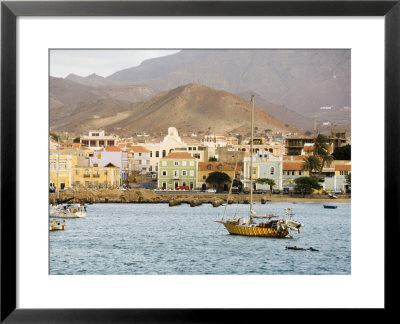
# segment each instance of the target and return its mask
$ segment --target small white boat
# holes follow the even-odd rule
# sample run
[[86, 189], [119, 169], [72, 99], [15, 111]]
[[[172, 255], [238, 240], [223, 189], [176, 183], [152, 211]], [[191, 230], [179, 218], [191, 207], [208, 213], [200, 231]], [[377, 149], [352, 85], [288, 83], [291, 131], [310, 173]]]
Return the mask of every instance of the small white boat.
[[50, 208], [49, 216], [52, 218], [84, 218], [86, 215], [86, 209], [85, 207], [80, 205], [81, 204], [69, 204], [65, 205], [59, 205], [51, 207]]
[[64, 230], [66, 226], [65, 221], [62, 222], [54, 220], [53, 221], [50, 225], [49, 228], [50, 231], [63, 230]]

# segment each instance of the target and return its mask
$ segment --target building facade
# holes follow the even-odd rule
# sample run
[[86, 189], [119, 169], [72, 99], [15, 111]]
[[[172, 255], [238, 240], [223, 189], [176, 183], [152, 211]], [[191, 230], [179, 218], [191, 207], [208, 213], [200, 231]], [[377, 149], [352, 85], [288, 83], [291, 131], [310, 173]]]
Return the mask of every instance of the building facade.
[[271, 152], [264, 150], [259, 150], [257, 153], [253, 154], [253, 161], [252, 170], [250, 170], [251, 159], [249, 153], [244, 159], [244, 172], [242, 181], [245, 188], [250, 188], [250, 172], [252, 172], [253, 185], [253, 189], [257, 189], [270, 190], [269, 185], [265, 184], [261, 184], [257, 183], [257, 179], [266, 178], [274, 180], [276, 185], [273, 187], [277, 188], [282, 189], [282, 181], [283, 161], [282, 156], [274, 156]]
[[198, 163], [197, 159], [193, 158], [189, 153], [180, 153], [172, 152], [165, 157], [160, 159], [158, 169], [158, 188], [166, 190], [170, 189], [174, 189], [181, 186], [188, 186], [191, 190], [197, 188], [197, 175]]
[[123, 184], [128, 182], [129, 169], [128, 156], [128, 152], [122, 151], [118, 147], [112, 146], [108, 146], [99, 151], [95, 151], [90, 159], [90, 164], [88, 164], [92, 167], [104, 167], [110, 163], [115, 166], [119, 167], [120, 173], [120, 183]]

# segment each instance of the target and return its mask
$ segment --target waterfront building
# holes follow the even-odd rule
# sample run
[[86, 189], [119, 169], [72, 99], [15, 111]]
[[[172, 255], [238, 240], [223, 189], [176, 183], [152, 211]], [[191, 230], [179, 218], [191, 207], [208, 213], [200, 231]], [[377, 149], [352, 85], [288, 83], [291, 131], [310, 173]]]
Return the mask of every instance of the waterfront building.
[[75, 155], [62, 153], [58, 153], [57, 151], [50, 154], [49, 159], [49, 182], [50, 187], [54, 187], [57, 189], [65, 189], [71, 186], [73, 182], [73, 168], [77, 165], [78, 157]]
[[74, 187], [99, 188], [115, 188], [121, 185], [120, 171], [119, 167], [112, 164], [113, 163], [109, 163], [103, 166], [77, 166], [73, 168], [73, 183]]
[[309, 171], [304, 171], [303, 169], [305, 156], [297, 156], [283, 156], [283, 161], [282, 188], [294, 188], [296, 184], [295, 183], [295, 179], [301, 177], [310, 176]]
[[120, 171], [120, 183], [122, 184], [127, 183], [128, 179], [129, 170], [128, 157], [128, 152], [123, 151], [119, 148], [115, 146], [108, 146], [100, 150], [94, 152], [92, 157], [90, 157], [90, 161], [89, 165], [92, 167], [104, 167], [110, 163], [118, 167]]
[[181, 186], [188, 186], [191, 190], [197, 188], [197, 180], [198, 160], [186, 152], [173, 152], [160, 159], [158, 169], [158, 188], [165, 189], [174, 189]]
[[250, 188], [250, 172], [252, 172], [253, 186], [254, 189], [259, 189], [268, 190], [270, 189], [269, 185], [256, 183], [257, 179], [266, 178], [274, 180], [276, 185], [274, 186], [277, 188], [282, 189], [282, 174], [283, 162], [282, 155], [275, 155], [269, 151], [263, 149], [253, 153], [253, 161], [252, 170], [250, 170], [250, 152], [247, 153], [244, 159], [244, 172], [242, 181], [245, 188]]
[[[211, 185], [205, 182], [210, 173], [215, 172], [222, 172], [227, 174], [231, 179], [235, 179], [240, 180], [241, 166], [237, 166], [235, 171], [235, 164], [230, 164], [222, 162], [198, 162], [198, 183], [202, 190], [206, 190]], [[223, 191], [228, 191], [230, 186], [230, 182], [224, 185]]]
[[105, 135], [105, 131], [103, 130], [99, 130], [97, 131], [89, 131], [89, 133], [90, 134], [81, 136], [80, 141], [80, 143], [94, 150], [98, 150], [108, 146], [116, 146], [118, 141], [118, 137], [114, 135]]
[[150, 155], [151, 151], [142, 146], [134, 145], [135, 146], [131, 146], [127, 149], [128, 155], [129, 172], [130, 171], [138, 172], [141, 174], [145, 174], [150, 171], [151, 166], [150, 161]]

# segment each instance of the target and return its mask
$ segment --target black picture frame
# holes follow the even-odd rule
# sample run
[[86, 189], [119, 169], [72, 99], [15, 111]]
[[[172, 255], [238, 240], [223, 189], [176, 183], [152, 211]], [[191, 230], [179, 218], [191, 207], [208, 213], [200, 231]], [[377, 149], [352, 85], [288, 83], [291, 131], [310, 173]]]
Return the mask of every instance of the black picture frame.
[[[385, 189], [384, 215], [385, 222], [385, 305], [383, 310], [375, 309], [381, 318], [396, 306], [395, 293], [399, 285], [395, 277], [396, 269], [394, 265], [398, 254], [395, 248], [398, 244], [394, 240], [399, 237], [399, 161], [400, 149], [399, 145], [400, 71], [400, 1], [317, 1], [122, 1], [81, 1], [2, 1], [1, 6], [1, 243], [1, 323], [98, 323], [208, 323], [235, 322], [243, 316], [248, 316], [253, 320], [272, 319], [276, 316], [285, 316], [280, 309], [269, 310], [259, 309], [244, 310], [234, 309], [20, 309], [16, 307], [17, 293], [16, 274], [17, 270], [16, 261], [16, 202], [16, 160], [16, 128], [16, 66], [17, 40], [16, 19], [20, 16], [383, 16], [385, 20], [385, 109], [384, 113], [385, 127], [384, 135], [385, 145]], [[297, 320], [305, 314], [300, 312], [294, 320]], [[381, 215], [377, 215], [377, 222], [381, 221]], [[371, 312], [364, 312], [370, 319]], [[243, 298], [251, 298], [251, 291], [248, 296]]]

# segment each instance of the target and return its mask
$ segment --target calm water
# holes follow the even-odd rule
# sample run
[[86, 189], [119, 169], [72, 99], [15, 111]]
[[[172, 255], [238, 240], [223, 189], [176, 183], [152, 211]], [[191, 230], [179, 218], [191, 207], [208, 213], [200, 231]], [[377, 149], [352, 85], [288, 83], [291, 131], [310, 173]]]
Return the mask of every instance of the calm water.
[[[224, 206], [216, 207], [206, 204], [194, 208], [186, 204], [170, 207], [166, 204], [100, 204], [88, 205], [86, 219], [66, 219], [67, 227], [65, 231], [49, 232], [50, 254], [50, 274], [67, 274], [71, 275], [88, 274], [179, 274], [238, 274], [283, 275], [304, 274], [309, 275], [324, 274], [351, 274], [351, 204], [338, 203], [338, 209], [324, 209], [322, 203], [272, 203], [264, 205], [255, 204], [254, 209], [259, 212], [283, 214], [285, 207], [291, 207], [295, 214], [293, 218], [305, 224], [300, 234], [293, 232], [293, 238], [278, 239], [229, 235], [223, 225], [213, 222], [223, 214]], [[249, 205], [235, 204], [227, 206], [228, 216], [240, 215], [244, 216], [248, 213]], [[295, 246], [307, 248], [314, 247], [319, 252], [286, 250], [285, 246]]]

